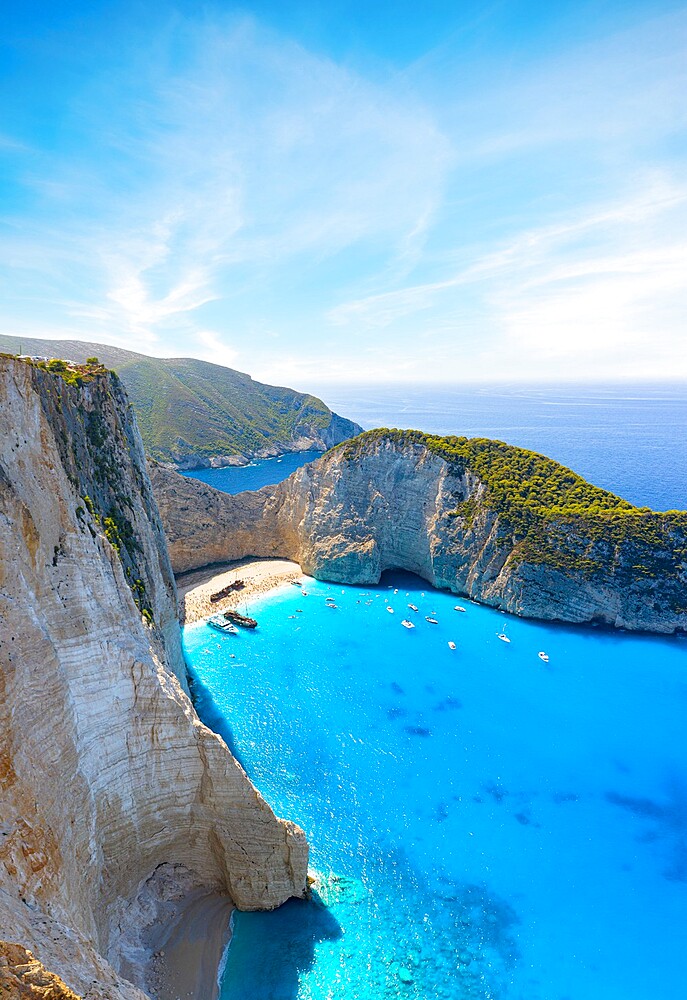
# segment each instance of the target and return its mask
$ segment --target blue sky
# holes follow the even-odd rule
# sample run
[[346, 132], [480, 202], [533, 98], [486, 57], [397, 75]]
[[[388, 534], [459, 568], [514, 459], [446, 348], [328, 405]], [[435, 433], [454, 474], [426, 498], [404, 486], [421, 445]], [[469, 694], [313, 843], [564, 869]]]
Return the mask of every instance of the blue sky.
[[667, 3], [268, 3], [28, 3], [4, 6], [0, 58], [0, 329], [7, 334], [102, 341], [161, 356], [191, 355], [241, 368], [259, 379], [306, 388], [332, 381], [417, 381], [687, 377], [687, 6]]

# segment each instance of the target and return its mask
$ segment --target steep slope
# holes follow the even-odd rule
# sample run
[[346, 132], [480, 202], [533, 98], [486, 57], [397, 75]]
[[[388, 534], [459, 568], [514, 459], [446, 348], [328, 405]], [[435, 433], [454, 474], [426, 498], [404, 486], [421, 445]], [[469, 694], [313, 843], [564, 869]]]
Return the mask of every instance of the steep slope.
[[384, 569], [400, 568], [414, 572], [433, 584], [524, 616], [572, 622], [601, 622], [621, 627], [662, 632], [687, 631], [687, 512], [660, 514], [638, 508], [585, 482], [571, 471], [542, 456], [498, 442], [479, 439], [439, 438], [415, 432], [372, 431], [336, 448], [319, 461], [297, 471], [285, 482], [258, 492], [229, 496], [160, 468], [152, 469], [152, 480], [169, 543], [174, 572], [248, 555], [291, 557], [316, 578], [360, 584], [376, 583]]
[[146, 451], [152, 458], [184, 468], [214, 465], [240, 464], [254, 457], [266, 457], [292, 451], [324, 450], [360, 432], [360, 426], [335, 414], [318, 398], [289, 389], [263, 384], [238, 371], [194, 359], [158, 359], [95, 343], [22, 339], [0, 335], [0, 350], [53, 358], [64, 358], [80, 363], [93, 356], [118, 372], [133, 404]]
[[144, 886], [148, 892], [162, 870], [168, 882], [223, 891], [242, 909], [269, 908], [304, 892], [308, 850], [301, 830], [276, 818], [219, 738], [200, 723], [187, 696], [172, 574], [140, 440], [128, 401], [116, 376], [93, 369], [54, 374], [15, 359], [0, 357], [0, 868], [0, 936], [31, 951], [37, 960], [79, 994], [92, 998], [142, 1000], [143, 994], [121, 976], [138, 978], [135, 899]]

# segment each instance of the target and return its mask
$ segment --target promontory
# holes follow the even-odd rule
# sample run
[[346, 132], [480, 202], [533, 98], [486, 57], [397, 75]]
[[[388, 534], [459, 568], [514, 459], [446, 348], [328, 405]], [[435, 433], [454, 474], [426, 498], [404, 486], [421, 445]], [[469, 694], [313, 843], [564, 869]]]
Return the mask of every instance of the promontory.
[[668, 634], [687, 630], [687, 512], [657, 513], [634, 505], [587, 482], [572, 471], [543, 456], [498, 441], [425, 435], [417, 431], [369, 431], [335, 448], [318, 461], [305, 466], [279, 485], [231, 496], [157, 466], [152, 469], [152, 479], [176, 573], [211, 564], [253, 556], [283, 557], [299, 562], [304, 571], [319, 579], [367, 585], [376, 583], [386, 569], [408, 569], [434, 585], [525, 617], [580, 623], [596, 623]]

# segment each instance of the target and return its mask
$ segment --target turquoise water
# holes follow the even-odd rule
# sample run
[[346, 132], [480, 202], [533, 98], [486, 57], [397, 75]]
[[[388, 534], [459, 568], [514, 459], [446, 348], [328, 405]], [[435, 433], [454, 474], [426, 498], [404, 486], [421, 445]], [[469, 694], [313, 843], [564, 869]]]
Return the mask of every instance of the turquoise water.
[[184, 471], [183, 475], [206, 483], [221, 491], [231, 494], [249, 490], [254, 491], [282, 481], [303, 465], [322, 457], [322, 452], [308, 451], [296, 453], [289, 453], [275, 458], [253, 461], [244, 466], [211, 469], [203, 468]]
[[[686, 642], [527, 622], [431, 589], [413, 576], [395, 574], [373, 589], [307, 582], [307, 597], [291, 586], [251, 606], [261, 622], [255, 633], [221, 637], [201, 623], [185, 628], [186, 653], [197, 674], [196, 697], [201, 716], [226, 736], [254, 781], [278, 813], [302, 824], [312, 847], [311, 865], [321, 876], [313, 902], [291, 902], [274, 914], [237, 914], [222, 990], [222, 1000], [348, 1000], [386, 997], [524, 1000], [669, 1000], [685, 995], [684, 959], [687, 952], [687, 751], [684, 738], [687, 703]], [[400, 626], [406, 615], [417, 627], [411, 631]], [[338, 608], [326, 608], [324, 597], [334, 596]], [[496, 638], [505, 627], [510, 643]], [[439, 625], [424, 621], [434, 611]]]

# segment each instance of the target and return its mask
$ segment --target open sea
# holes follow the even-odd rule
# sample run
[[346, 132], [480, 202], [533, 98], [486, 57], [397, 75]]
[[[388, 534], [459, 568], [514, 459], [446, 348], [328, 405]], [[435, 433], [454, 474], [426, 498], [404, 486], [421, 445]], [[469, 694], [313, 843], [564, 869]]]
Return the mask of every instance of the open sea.
[[[277, 814], [293, 819], [306, 829], [318, 883], [311, 902], [291, 901], [272, 914], [236, 914], [221, 990], [221, 1000], [367, 1000], [403, 997], [424, 1000], [674, 1000], [687, 996], [687, 641], [525, 621], [433, 589], [414, 576], [394, 572], [370, 589], [305, 580], [304, 593], [291, 585], [250, 605], [259, 629], [223, 637], [200, 622], [184, 629], [184, 639], [200, 717], [224, 736]], [[516, 401], [515, 411], [557, 414], [547, 425], [529, 425], [495, 406], [492, 425], [451, 426], [452, 414], [435, 412], [435, 424], [411, 411], [407, 427], [494, 436], [543, 451], [634, 501], [660, 507], [687, 507], [687, 392], [663, 388], [658, 396], [600, 398], [596, 387], [593, 403]], [[369, 418], [340, 403], [334, 408], [368, 426], [405, 421]]]

